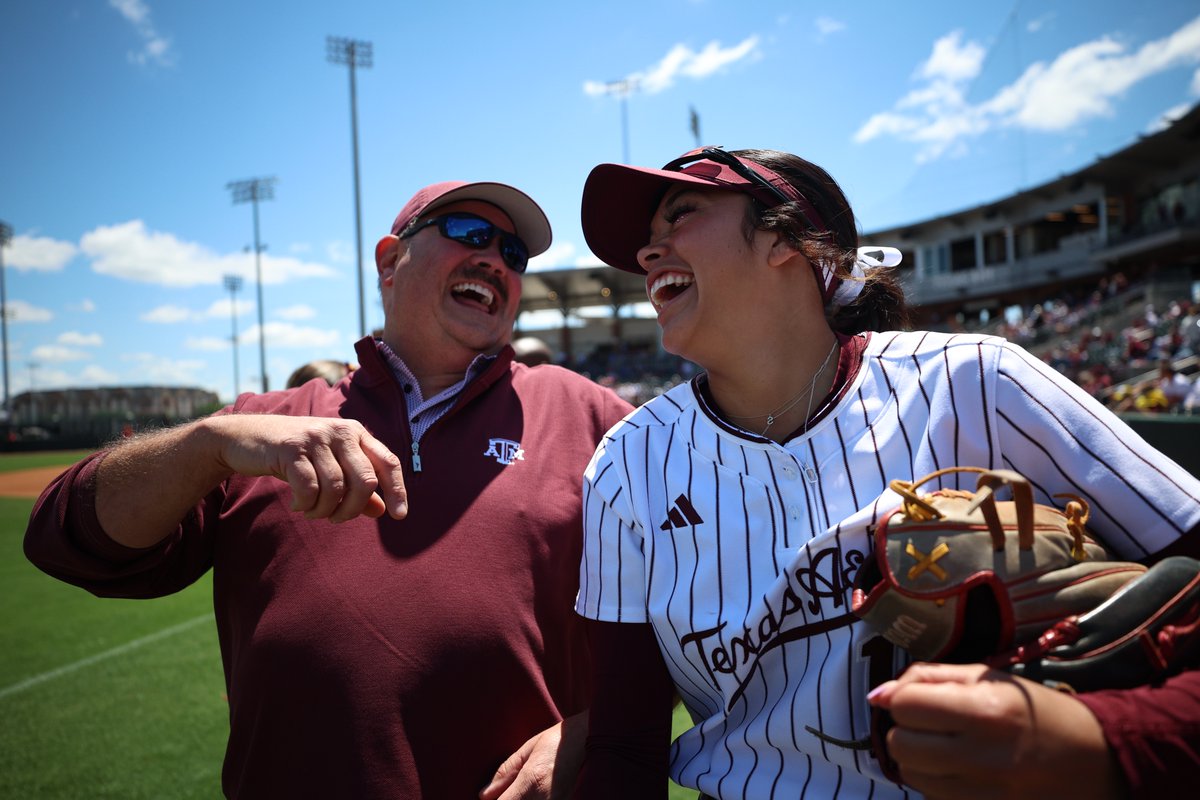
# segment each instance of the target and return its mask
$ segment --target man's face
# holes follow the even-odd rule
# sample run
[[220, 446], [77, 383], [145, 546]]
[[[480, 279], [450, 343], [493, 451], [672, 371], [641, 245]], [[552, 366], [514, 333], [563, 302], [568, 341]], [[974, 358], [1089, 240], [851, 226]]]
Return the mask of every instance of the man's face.
[[[494, 353], [510, 340], [521, 294], [521, 276], [506, 265], [500, 255], [498, 235], [482, 250], [443, 237], [435, 224], [397, 241], [379, 268], [380, 285], [385, 313], [384, 339], [403, 359], [445, 359], [448, 368], [479, 353]], [[501, 209], [483, 201], [467, 200], [444, 205], [420, 217], [421, 222], [452, 212], [472, 213], [511, 233], [516, 231], [511, 219]]]

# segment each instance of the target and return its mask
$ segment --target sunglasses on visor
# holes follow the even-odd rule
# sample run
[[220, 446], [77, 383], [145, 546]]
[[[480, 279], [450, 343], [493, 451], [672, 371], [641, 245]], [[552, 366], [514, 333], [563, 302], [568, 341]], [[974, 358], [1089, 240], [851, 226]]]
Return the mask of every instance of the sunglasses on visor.
[[412, 227], [400, 234], [400, 238], [408, 238], [427, 227], [436, 225], [442, 237], [461, 243], [473, 249], [485, 249], [499, 235], [499, 252], [505, 264], [518, 273], [523, 274], [528, 264], [529, 255], [527, 247], [521, 239], [515, 235], [499, 228], [488, 220], [473, 214], [461, 212], [454, 212], [432, 218]]
[[[704, 147], [667, 163], [662, 169], [668, 171], [683, 171], [685, 167], [698, 161], [709, 161], [729, 167], [733, 172], [753, 185], [767, 190], [781, 204], [791, 202], [796, 199], [786, 193], [736, 156], [718, 147]], [[799, 211], [810, 228], [819, 231], [826, 227], [822, 224], [818, 224], [814, 218], [815, 208], [810, 215], [811, 204], [805, 199], [801, 199]]]

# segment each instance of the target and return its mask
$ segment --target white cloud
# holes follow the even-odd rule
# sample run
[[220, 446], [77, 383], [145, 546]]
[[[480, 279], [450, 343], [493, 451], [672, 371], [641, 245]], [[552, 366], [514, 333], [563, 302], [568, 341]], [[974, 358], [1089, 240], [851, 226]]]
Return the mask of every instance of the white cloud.
[[295, 321], [311, 319], [317, 316], [317, 310], [310, 306], [303, 304], [297, 304], [276, 311], [275, 316], [287, 320]]
[[930, 58], [917, 70], [920, 77], [936, 80], [941, 79], [953, 82], [969, 81], [978, 75], [986, 54], [985, 47], [972, 41], [961, 45], [962, 30], [958, 30], [944, 36], [935, 42]]
[[247, 300], [238, 300], [231, 305], [230, 299], [224, 298], [213, 302], [205, 311], [195, 315], [195, 319], [214, 318], [231, 319], [231, 310], [236, 310], [237, 317], [244, 316], [255, 309], [255, 304]]
[[697, 79], [706, 77], [719, 71], [728, 65], [752, 56], [761, 55], [758, 49], [758, 36], [751, 36], [742, 42], [730, 48], [722, 48], [717, 41], [710, 42], [701, 52], [688, 58], [683, 64], [683, 72], [686, 76]]
[[[352, 264], [356, 263], [356, 252], [352, 246], [347, 242], [341, 240], [337, 240], [328, 243], [326, 246], [326, 255], [329, 261], [336, 263]], [[364, 262], [368, 253], [368, 249], [364, 244]]]
[[150, 62], [163, 66], [172, 66], [174, 62], [170, 40], [160, 34], [150, 20], [150, 8], [141, 0], [109, 0], [109, 5], [120, 13], [127, 21], [131, 23], [142, 42], [142, 49], [138, 51], [128, 51], [129, 62], [142, 66]]
[[70, 361], [84, 360], [90, 357], [86, 352], [57, 345], [40, 345], [32, 349], [31, 354], [32, 358], [39, 362], [60, 363]]
[[[699, 53], [684, 44], [676, 44], [659, 62], [644, 70], [632, 73], [623, 79], [624, 91], [635, 90], [651, 95], [670, 88], [680, 76], [698, 80], [709, 76], [736, 62], [760, 54], [758, 48], [759, 37], [752, 36], [733, 46], [725, 49], [718, 41], [711, 41]], [[592, 96], [622, 92], [621, 88], [614, 87], [610, 83], [589, 80], [584, 83], [584, 93]]]
[[337, 331], [298, 326], [287, 322], [267, 322], [262, 329], [257, 325], [250, 326], [243, 335], [238, 335], [241, 342], [258, 342], [261, 330], [266, 332], [266, 345], [268, 349], [331, 348], [341, 343], [341, 335]]
[[588, 252], [576, 258], [573, 266], [578, 267], [608, 267], [601, 260], [589, 251]]
[[38, 368], [28, 377], [18, 372], [14, 383], [21, 382], [25, 389], [42, 390], [67, 387], [77, 385], [78, 382], [76, 378], [63, 370], [51, 368]]
[[1029, 21], [1026, 25], [1026, 30], [1031, 33], [1036, 33], [1040, 31], [1055, 18], [1055, 14], [1050, 12]]
[[540, 255], [530, 259], [528, 270], [532, 272], [557, 269], [570, 265], [571, 260], [574, 255], [576, 248], [572, 243], [563, 241], [553, 244], [548, 250]]
[[1186, 114], [1192, 107], [1192, 103], [1181, 103], [1170, 108], [1149, 123], [1146, 128], [1145, 133], [1150, 134], [1164, 130]]
[[872, 116], [859, 130], [855, 136], [855, 141], [862, 142], [886, 135], [904, 136], [920, 129], [921, 125], [919, 120], [903, 115], [890, 112], [882, 112]]
[[[168, 304], [156, 307], [138, 317], [143, 321], [164, 324], [171, 324], [185, 322], [193, 322], [216, 318], [228, 320], [231, 316], [231, 302], [229, 298], [222, 298], [211, 303], [207, 309], [197, 311], [183, 306]], [[232, 305], [239, 317], [249, 314], [255, 307], [251, 301], [239, 300]]]
[[1032, 64], [1011, 88], [1010, 95], [999, 109], [1002, 113], [1016, 106], [1011, 119], [1027, 129], [1050, 131], [1063, 130], [1083, 120], [1112, 114], [1111, 100], [1147, 75], [1127, 68], [1128, 60], [1120, 57], [1125, 47], [1112, 39], [1105, 38], [1067, 50], [1048, 65]]
[[4, 263], [6, 267], [12, 267], [21, 271], [41, 271], [46, 272], [61, 271], [78, 251], [74, 244], [45, 237], [36, 237], [22, 234], [13, 236], [4, 255]]
[[[1113, 103], [1134, 85], [1154, 75], [1200, 62], [1200, 16], [1170, 35], [1144, 44], [1132, 53], [1124, 43], [1107, 36], [1067, 49], [1052, 61], [1032, 63], [1016, 81], [999, 89], [993, 96], [973, 105], [965, 100], [965, 91], [980, 69], [987, 51], [975, 42], [962, 43], [958, 30], [936, 41], [930, 58], [917, 70], [917, 79], [925, 82], [898, 100], [892, 109], [871, 115], [852, 138], [859, 143], [886, 136], [921, 144], [916, 157], [918, 162], [965, 151], [967, 141], [999, 126], [1050, 132], [1066, 131], [1091, 119], [1114, 114]], [[1200, 77], [1193, 78], [1194, 89], [1200, 95]]]
[[105, 368], [98, 365], [89, 365], [82, 370], [80, 375], [85, 383], [97, 385], [108, 385], [115, 384], [120, 380], [120, 376], [113, 372]]
[[831, 34], [845, 30], [847, 26], [842, 22], [829, 17], [821, 16], [814, 21], [820, 38], [823, 39]]
[[[196, 243], [181, 241], [171, 234], [149, 231], [140, 219], [111, 226], [101, 226], [85, 234], [81, 241], [81, 250], [93, 260], [92, 269], [98, 273], [140, 282], [175, 287], [189, 287], [201, 285], [221, 285], [226, 274], [241, 275], [249, 285], [254, 282], [255, 268], [253, 253], [243, 252], [219, 255]], [[289, 257], [274, 257], [263, 253], [261, 257], [263, 284], [279, 284], [291, 279], [318, 277], [337, 277], [339, 273], [324, 264], [302, 261]]]
[[170, 324], [182, 322], [194, 319], [193, 313], [188, 309], [180, 306], [170, 305], [160, 306], [140, 315], [139, 319], [146, 322], [165, 324]]
[[[187, 337], [184, 342], [185, 349], [209, 352], [214, 352], [229, 351], [231, 346], [230, 338], [210, 337]], [[243, 339], [239, 334], [239, 340]]]
[[109, 4], [125, 17], [127, 20], [136, 25], [147, 23], [149, 15], [149, 8], [140, 0], [109, 0]]
[[198, 360], [191, 360], [160, 356], [148, 353], [132, 353], [120, 355], [121, 360], [132, 363], [138, 378], [138, 382], [151, 385], [197, 385], [199, 381], [198, 374], [207, 367], [206, 361]]
[[84, 312], [89, 313], [96, 311], [96, 305], [92, 300], [85, 298], [76, 305], [69, 307], [69, 310]]
[[70, 346], [97, 347], [103, 345], [103, 340], [101, 335], [97, 333], [86, 334], [75, 331], [68, 331], [59, 335], [57, 339], [58, 343], [63, 345]]
[[627, 78], [619, 81], [607, 82], [595, 81], [589, 80], [584, 82], [583, 87], [584, 93], [590, 96], [596, 96], [608, 94], [620, 94], [631, 91], [634, 87]]
[[7, 304], [8, 320], [15, 323], [28, 322], [47, 322], [53, 319], [53, 313], [47, 309], [41, 308], [22, 300], [9, 300]]

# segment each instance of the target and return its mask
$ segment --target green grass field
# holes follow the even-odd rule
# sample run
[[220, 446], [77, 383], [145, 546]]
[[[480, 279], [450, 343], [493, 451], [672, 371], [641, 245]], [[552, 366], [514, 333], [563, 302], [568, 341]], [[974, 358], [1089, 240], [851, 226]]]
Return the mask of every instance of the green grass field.
[[48, 466], [68, 466], [91, 452], [85, 451], [67, 451], [12, 453], [0, 454], [0, 473], [21, 470], [31, 469]]
[[25, 560], [20, 546], [32, 501], [0, 498], [0, 614], [5, 622], [0, 631], [0, 798], [219, 798], [219, 773], [229, 720], [211, 607], [211, 582], [207, 579], [174, 596], [152, 601], [103, 600], [43, 575]]
[[[0, 798], [111, 798], [123, 800], [220, 797], [220, 770], [228, 727], [228, 713], [211, 603], [211, 580], [208, 576], [183, 592], [163, 599], [131, 601], [102, 599], [48, 577], [29, 564], [21, 549], [32, 501], [0, 498], [0, 645]], [[0, 454], [0, 472], [73, 462], [80, 454]], [[696, 793], [671, 785], [671, 800], [695, 799]], [[676, 714], [677, 732], [685, 720], [681, 708]]]

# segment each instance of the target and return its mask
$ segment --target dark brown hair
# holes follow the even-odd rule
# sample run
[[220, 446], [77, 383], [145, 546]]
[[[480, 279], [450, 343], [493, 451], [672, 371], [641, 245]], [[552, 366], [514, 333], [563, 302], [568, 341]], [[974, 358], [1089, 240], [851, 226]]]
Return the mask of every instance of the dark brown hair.
[[323, 378], [329, 385], [334, 385], [352, 370], [352, 366], [346, 362], [327, 359], [319, 359], [307, 363], [296, 369], [290, 376], [286, 384], [286, 388], [298, 387], [315, 378]]
[[[833, 264], [838, 277], [848, 281], [859, 247], [857, 224], [848, 200], [835, 180], [822, 168], [798, 156], [775, 150], [746, 149], [731, 152], [740, 157], [761, 164], [787, 180], [813, 205], [828, 226], [826, 231], [814, 231], [806, 222], [797, 203], [789, 202], [767, 209], [757, 201], [752, 202], [748, 234], [754, 229], [782, 232], [813, 264]], [[847, 335], [872, 330], [901, 330], [910, 327], [909, 311], [901, 285], [891, 269], [883, 268], [869, 271], [860, 294], [846, 306], [826, 305], [826, 317], [834, 330]]]

